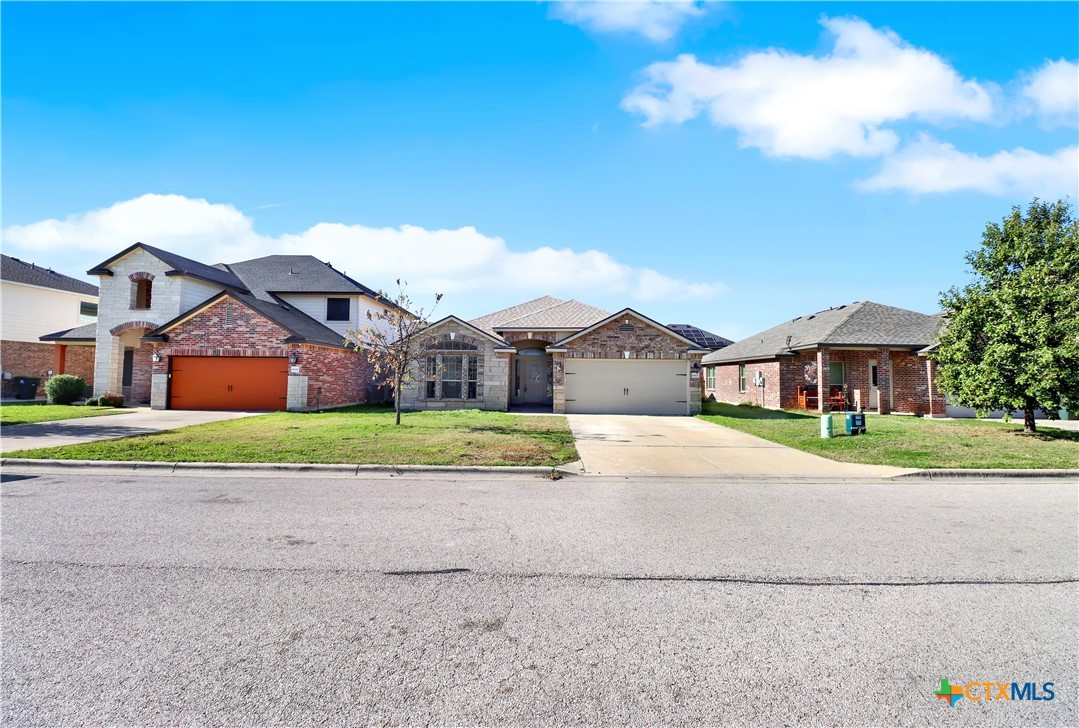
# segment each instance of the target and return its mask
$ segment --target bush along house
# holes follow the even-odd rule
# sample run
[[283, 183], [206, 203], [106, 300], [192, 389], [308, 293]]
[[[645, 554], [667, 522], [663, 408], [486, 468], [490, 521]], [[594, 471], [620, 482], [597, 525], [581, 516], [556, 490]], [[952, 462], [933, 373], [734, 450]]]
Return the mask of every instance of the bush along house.
[[946, 398], [936, 385], [936, 364], [927, 356], [943, 318], [865, 301], [800, 316], [704, 356], [704, 397], [730, 403], [746, 402], [774, 409], [802, 409], [823, 412], [833, 409], [861, 409], [883, 413], [908, 413], [934, 417], [945, 416]]

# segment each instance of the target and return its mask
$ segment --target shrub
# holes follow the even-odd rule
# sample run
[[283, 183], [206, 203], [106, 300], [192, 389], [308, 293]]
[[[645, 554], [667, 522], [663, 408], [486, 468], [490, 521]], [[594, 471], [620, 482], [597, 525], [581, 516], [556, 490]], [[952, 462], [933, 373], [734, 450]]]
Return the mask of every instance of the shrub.
[[44, 388], [50, 403], [55, 404], [68, 405], [84, 395], [85, 388], [85, 381], [80, 377], [64, 374], [59, 374], [48, 379], [45, 383]]
[[124, 399], [122, 395], [119, 395], [106, 393], [97, 399], [100, 406], [117, 407], [122, 407], [124, 403]]
[[94, 397], [87, 397], [84, 402], [84, 405], [89, 406], [98, 406], [98, 399]]

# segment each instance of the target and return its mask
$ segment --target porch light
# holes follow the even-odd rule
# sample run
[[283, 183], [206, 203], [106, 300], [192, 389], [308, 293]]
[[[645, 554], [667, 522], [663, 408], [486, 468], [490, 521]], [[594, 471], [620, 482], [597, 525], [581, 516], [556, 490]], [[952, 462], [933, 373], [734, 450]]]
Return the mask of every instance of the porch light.
[[298, 363], [298, 358], [297, 354], [293, 353], [290, 353], [288, 358], [289, 360], [290, 365], [294, 365]]
[[156, 363], [161, 362], [162, 358], [160, 354], [156, 351], [154, 351], [151, 356], [151, 360]]
[[700, 370], [701, 366], [700, 362], [695, 360], [692, 364], [692, 370], [696, 371]]

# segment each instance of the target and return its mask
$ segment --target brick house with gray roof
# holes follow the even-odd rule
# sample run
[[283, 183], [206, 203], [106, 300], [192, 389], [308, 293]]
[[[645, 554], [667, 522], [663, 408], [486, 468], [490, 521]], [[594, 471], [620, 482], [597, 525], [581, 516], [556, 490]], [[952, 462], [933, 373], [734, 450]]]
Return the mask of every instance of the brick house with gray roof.
[[936, 386], [936, 364], [925, 355], [934, 343], [942, 318], [864, 300], [799, 317], [734, 343], [703, 357], [705, 398], [732, 403], [748, 402], [775, 409], [808, 409], [822, 412], [839, 405], [873, 411], [945, 416], [945, 396]]
[[672, 329], [628, 307], [615, 314], [578, 301], [545, 296], [467, 321], [452, 315], [433, 323], [427, 330], [425, 360], [403, 393], [402, 406], [412, 409], [523, 409], [561, 413], [606, 413], [680, 415], [694, 414], [700, 410], [700, 358], [710, 350]]
[[101, 280], [98, 322], [40, 337], [58, 347], [92, 341], [95, 346], [94, 394], [122, 393], [128, 403], [148, 403], [155, 408], [245, 410], [304, 410], [367, 402], [374, 377], [366, 352], [346, 343], [346, 331], [368, 325], [367, 313], [396, 306], [371, 289], [311, 255], [274, 255], [236, 263], [210, 265], [138, 242], [87, 271]]

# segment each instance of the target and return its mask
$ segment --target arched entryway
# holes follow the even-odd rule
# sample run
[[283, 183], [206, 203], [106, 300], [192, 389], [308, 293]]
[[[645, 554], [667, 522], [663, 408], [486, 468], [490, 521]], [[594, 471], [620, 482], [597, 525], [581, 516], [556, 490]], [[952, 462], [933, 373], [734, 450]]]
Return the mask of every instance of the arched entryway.
[[553, 380], [552, 357], [545, 351], [550, 342], [537, 339], [528, 339], [514, 342], [516, 352], [511, 363], [510, 382], [510, 404], [512, 408], [527, 409], [551, 409], [553, 405]]
[[106, 394], [121, 394], [128, 404], [149, 404], [151, 396], [151, 367], [152, 347], [141, 341], [141, 337], [159, 325], [148, 321], [130, 321], [111, 328], [108, 346], [100, 346], [97, 355], [99, 362], [98, 371], [108, 374], [103, 378], [95, 378], [94, 396]]

